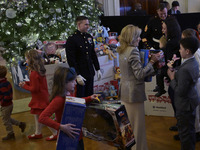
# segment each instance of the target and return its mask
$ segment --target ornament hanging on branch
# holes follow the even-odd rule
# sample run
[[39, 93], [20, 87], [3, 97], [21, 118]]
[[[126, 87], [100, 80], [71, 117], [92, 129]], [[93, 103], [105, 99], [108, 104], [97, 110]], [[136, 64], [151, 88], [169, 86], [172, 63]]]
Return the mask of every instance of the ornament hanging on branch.
[[10, 8], [6, 10], [6, 17], [10, 18], [11, 19], [15, 18], [16, 16], [16, 11], [14, 9]]

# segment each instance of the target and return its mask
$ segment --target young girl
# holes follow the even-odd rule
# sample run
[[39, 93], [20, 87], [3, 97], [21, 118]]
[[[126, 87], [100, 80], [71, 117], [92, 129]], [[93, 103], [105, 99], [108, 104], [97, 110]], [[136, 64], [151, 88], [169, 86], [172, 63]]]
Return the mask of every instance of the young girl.
[[[44, 66], [43, 60], [40, 54], [35, 50], [30, 50], [25, 53], [26, 61], [28, 65], [28, 68], [30, 76], [30, 81], [26, 82], [21, 82], [20, 81], [19, 86], [31, 92], [32, 98], [30, 104], [29, 102], [29, 107], [31, 107], [31, 114], [33, 114], [35, 119], [35, 127], [36, 125], [35, 133], [31, 135], [28, 136], [29, 139], [39, 139], [43, 137], [41, 133], [41, 132], [43, 125], [44, 124], [39, 123], [38, 120], [39, 116], [46, 107], [48, 106], [49, 102], [49, 96], [48, 91], [46, 78], [45, 74], [46, 70]], [[54, 129], [52, 129], [50, 128], [53, 134], [52, 136], [46, 138], [46, 140], [56, 140], [57, 138], [57, 131]]]
[[[66, 133], [69, 137], [74, 138], [78, 133], [79, 129], [75, 128], [75, 125], [73, 124], [61, 124], [62, 115], [65, 103], [65, 96], [72, 96], [72, 94], [76, 85], [76, 73], [74, 68], [71, 68], [59, 67], [56, 71], [54, 75], [53, 83], [52, 92], [50, 96], [50, 101], [51, 101], [47, 108], [43, 111], [39, 118], [39, 122], [40, 122], [53, 128], [57, 130], [61, 130]], [[79, 144], [77, 150], [83, 150], [84, 148], [82, 137], [82, 131], [80, 134], [79, 140]], [[96, 100], [97, 96], [96, 94], [92, 94], [94, 95], [85, 98], [86, 102], [87, 103], [93, 100]], [[50, 116], [54, 113], [55, 113], [57, 122], [51, 119]]]

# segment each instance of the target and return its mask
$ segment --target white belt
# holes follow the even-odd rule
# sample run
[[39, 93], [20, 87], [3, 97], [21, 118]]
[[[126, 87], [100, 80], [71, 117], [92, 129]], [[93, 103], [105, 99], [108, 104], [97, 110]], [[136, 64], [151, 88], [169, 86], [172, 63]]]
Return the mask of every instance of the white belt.
[[157, 39], [153, 38], [153, 41], [159, 43], [159, 39]]

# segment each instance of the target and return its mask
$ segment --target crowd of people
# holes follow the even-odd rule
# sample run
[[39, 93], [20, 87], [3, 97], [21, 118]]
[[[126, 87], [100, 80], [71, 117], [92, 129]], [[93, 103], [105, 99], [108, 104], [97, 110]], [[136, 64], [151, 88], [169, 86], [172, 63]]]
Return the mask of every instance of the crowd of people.
[[[182, 32], [178, 22], [174, 16], [170, 16], [167, 14], [181, 14], [178, 10], [179, 5], [178, 1], [173, 1], [171, 10], [166, 3], [160, 3], [157, 9], [157, 15], [151, 18], [143, 30], [138, 27], [131, 24], [125, 26], [121, 31], [119, 39], [120, 46], [116, 49], [119, 54], [119, 66], [121, 70], [121, 80], [119, 90], [119, 98], [127, 111], [130, 122], [132, 125], [136, 143], [131, 150], [148, 150], [145, 129], [145, 120], [144, 101], [147, 99], [145, 93], [145, 83], [144, 78], [156, 74], [156, 83], [157, 85], [153, 91], [158, 92], [154, 95], [158, 97], [167, 92], [165, 91], [164, 78], [169, 84], [168, 91], [177, 121], [176, 125], [169, 129], [178, 131], [178, 135], [174, 138], [181, 141], [181, 150], [195, 150], [195, 145], [196, 141], [200, 141], [199, 103], [200, 85], [200, 48], [199, 44], [200, 22], [197, 26], [197, 31], [194, 29], [187, 29]], [[28, 65], [30, 80], [29, 82], [20, 82], [19, 86], [31, 92], [32, 98], [29, 106], [34, 117], [35, 121], [35, 133], [27, 137], [31, 140], [43, 138], [41, 130], [45, 124], [51, 131], [52, 135], [46, 138], [47, 141], [56, 140], [60, 129], [71, 138], [79, 135], [79, 142], [77, 146], [77, 150], [83, 150], [84, 147], [81, 130], [71, 123], [66, 124], [62, 124], [61, 120], [65, 102], [65, 96], [72, 96], [83, 97], [87, 103], [97, 99], [97, 95], [93, 93], [93, 86], [95, 71], [97, 72], [98, 79], [100, 80], [102, 76], [97, 56], [94, 49], [93, 37], [87, 33], [89, 26], [89, 19], [83, 15], [76, 18], [77, 30], [67, 40], [66, 51], [69, 68], [63, 67], [58, 67], [54, 74], [52, 91], [49, 97], [46, 78], [46, 70], [41, 56], [37, 50], [29, 50], [24, 54]], [[3, 122], [6, 128], [7, 134], [2, 140], [8, 140], [16, 138], [11, 125], [17, 125], [23, 133], [26, 127], [26, 123], [12, 119], [11, 116], [13, 106], [12, 101], [12, 88], [10, 84], [6, 79], [6, 74], [7, 70], [4, 66], [0, 66], [0, 92], [1, 108]], [[161, 53], [152, 54], [147, 66], [143, 67], [140, 54], [139, 43], [142, 43], [144, 49], [162, 49], [165, 57], [165, 64], [161, 69], [156, 69], [154, 65], [161, 59]], [[169, 60], [173, 59], [174, 54], [181, 59], [173, 63], [172, 69], [167, 65]], [[134, 14], [141, 13], [146, 14], [141, 10], [141, 6], [137, 3]], [[56, 120], [51, 119], [54, 112]], [[76, 95], [74, 95], [74, 88], [77, 87]]]

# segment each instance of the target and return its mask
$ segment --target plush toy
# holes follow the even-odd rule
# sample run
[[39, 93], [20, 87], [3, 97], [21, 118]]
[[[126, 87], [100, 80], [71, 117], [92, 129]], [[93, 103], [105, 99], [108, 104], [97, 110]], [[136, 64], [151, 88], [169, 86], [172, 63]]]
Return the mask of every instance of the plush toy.
[[173, 65], [175, 62], [175, 61], [180, 59], [178, 56], [177, 58], [175, 53], [172, 58], [172, 60], [168, 61], [167, 65], [171, 71], [172, 69], [173, 71]]
[[[113, 60], [114, 57], [116, 59], [117, 58], [114, 54], [110, 49], [108, 45], [104, 45], [104, 52], [107, 56], [108, 54], [109, 59], [112, 60]], [[112, 59], [112, 57], [113, 57], [113, 58]]]
[[47, 64], [52, 64], [61, 62], [61, 58], [57, 55], [56, 54], [57, 46], [54, 42], [50, 42], [45, 45], [45, 49], [46, 55], [44, 55], [46, 65]]
[[106, 28], [102, 26], [98, 26], [97, 31], [95, 37], [95, 38], [97, 42], [106, 43], [108, 42], [108, 35], [109, 37], [108, 33], [109, 29], [106, 29]]
[[113, 85], [111, 85], [109, 89], [109, 92], [110, 96], [117, 96], [116, 90], [117, 91]]
[[121, 79], [121, 75], [120, 68], [119, 67], [115, 67], [116, 72], [115, 75], [114, 79], [116, 80], [120, 80]]

